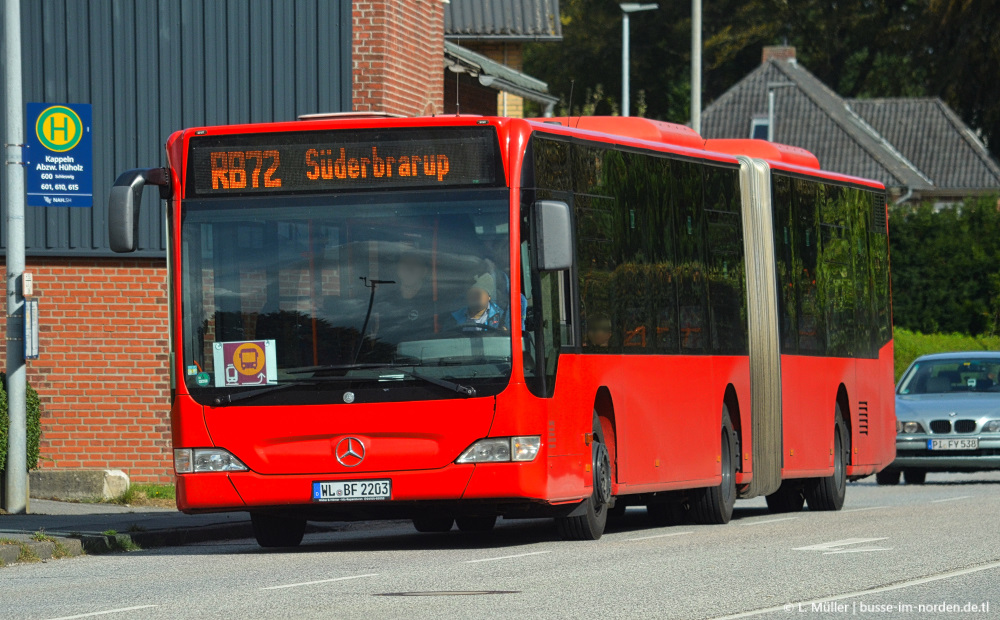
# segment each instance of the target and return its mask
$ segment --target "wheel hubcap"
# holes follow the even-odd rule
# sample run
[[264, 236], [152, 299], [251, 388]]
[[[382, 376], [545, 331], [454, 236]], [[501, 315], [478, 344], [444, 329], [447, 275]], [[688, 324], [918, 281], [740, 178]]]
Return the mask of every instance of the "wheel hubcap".
[[605, 505], [610, 501], [611, 495], [610, 461], [608, 451], [603, 443], [596, 443], [594, 458], [594, 493], [595, 499], [598, 505]]

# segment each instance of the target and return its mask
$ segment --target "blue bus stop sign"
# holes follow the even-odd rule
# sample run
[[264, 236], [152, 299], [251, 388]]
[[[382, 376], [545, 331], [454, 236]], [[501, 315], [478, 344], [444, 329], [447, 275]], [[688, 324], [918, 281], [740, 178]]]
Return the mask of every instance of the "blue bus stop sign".
[[27, 103], [27, 137], [24, 158], [27, 162], [27, 206], [66, 206], [93, 207], [92, 109], [90, 104]]

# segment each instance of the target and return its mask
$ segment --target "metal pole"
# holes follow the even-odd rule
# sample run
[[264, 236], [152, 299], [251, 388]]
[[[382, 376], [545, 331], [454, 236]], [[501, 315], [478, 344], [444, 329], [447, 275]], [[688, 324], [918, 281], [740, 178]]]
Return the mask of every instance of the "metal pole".
[[702, 0], [692, 0], [692, 23], [691, 46], [691, 120], [693, 130], [697, 133], [701, 134], [701, 109], [702, 105], [701, 98], [702, 54]]
[[20, 0], [5, 0], [4, 33], [6, 132], [4, 139], [6, 150], [4, 185], [7, 212], [7, 246], [6, 251], [7, 295], [6, 349], [7, 395], [9, 422], [8, 447], [6, 459], [6, 483], [5, 508], [9, 514], [25, 514], [27, 507], [26, 379], [25, 374], [23, 311], [24, 301], [20, 287], [25, 261], [24, 201], [25, 197], [22, 145], [23, 133], [23, 117], [20, 22]]
[[627, 117], [631, 114], [629, 112], [630, 104], [629, 91], [630, 87], [629, 66], [629, 49], [630, 45], [629, 30], [629, 12], [623, 12], [622, 29], [622, 116]]
[[774, 136], [775, 102], [775, 93], [773, 89], [768, 90], [768, 120], [767, 139], [769, 142], [773, 142]]

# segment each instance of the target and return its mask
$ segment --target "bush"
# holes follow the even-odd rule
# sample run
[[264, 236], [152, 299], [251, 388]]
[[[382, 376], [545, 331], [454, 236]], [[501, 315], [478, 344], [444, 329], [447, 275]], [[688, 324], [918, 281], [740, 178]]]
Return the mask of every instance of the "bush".
[[[39, 456], [39, 444], [41, 435], [40, 408], [40, 402], [37, 392], [28, 384], [26, 398], [27, 436], [27, 466], [29, 470], [36, 468]], [[0, 373], [0, 471], [4, 471], [5, 467], [8, 445], [8, 429], [9, 425], [8, 406], [6, 387], [6, 373]]]
[[996, 336], [987, 337], [958, 334], [923, 334], [896, 327], [894, 331], [894, 349], [895, 377], [897, 381], [913, 360], [920, 356], [935, 353], [989, 350], [996, 351], [1000, 350], [1000, 337]]

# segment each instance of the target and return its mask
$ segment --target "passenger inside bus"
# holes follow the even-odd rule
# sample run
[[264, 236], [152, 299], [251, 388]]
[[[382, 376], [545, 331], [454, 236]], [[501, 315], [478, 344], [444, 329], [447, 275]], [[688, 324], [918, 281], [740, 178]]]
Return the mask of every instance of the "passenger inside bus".
[[606, 314], [600, 313], [596, 313], [592, 318], [587, 321], [587, 339], [583, 346], [597, 348], [608, 348], [611, 339], [612, 331], [612, 326], [610, 318]]
[[474, 282], [466, 292], [466, 306], [452, 313], [453, 318], [459, 326], [468, 326], [473, 329], [475, 325], [484, 326], [483, 330], [500, 330], [507, 331], [509, 327], [509, 316], [493, 300], [496, 294], [496, 286], [493, 276], [487, 273], [475, 277]]

